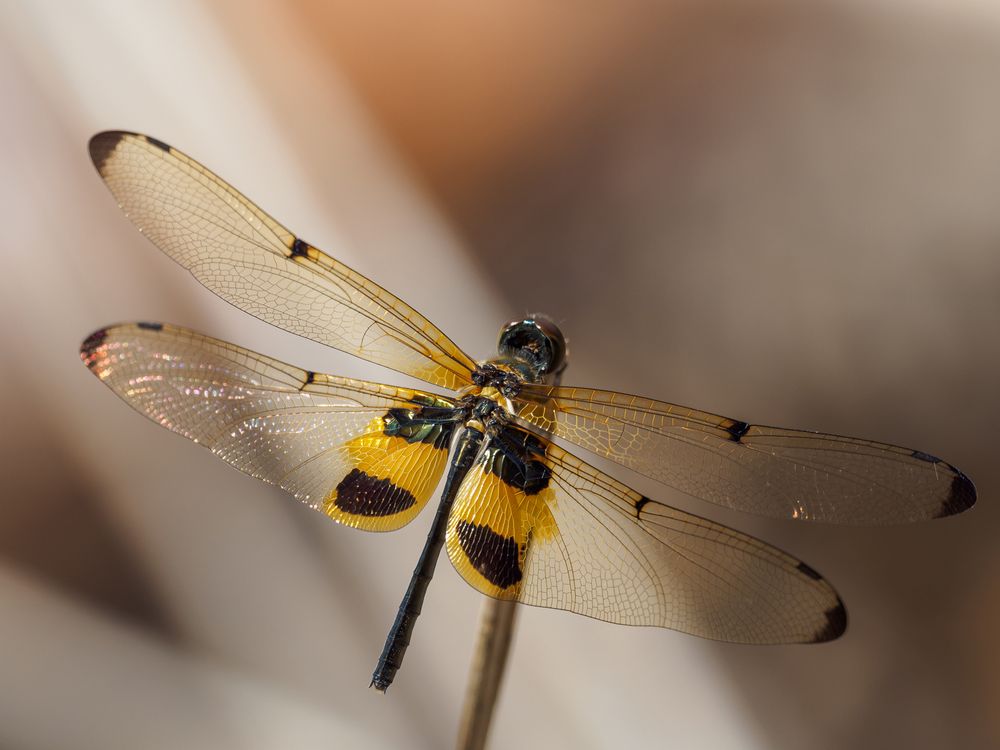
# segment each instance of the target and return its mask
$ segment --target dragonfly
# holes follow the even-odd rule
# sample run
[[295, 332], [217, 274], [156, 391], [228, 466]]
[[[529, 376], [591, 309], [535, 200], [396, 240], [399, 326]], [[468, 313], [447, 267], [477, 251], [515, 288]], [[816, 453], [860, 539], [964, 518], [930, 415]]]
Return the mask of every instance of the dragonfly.
[[425, 391], [313, 372], [178, 326], [140, 322], [101, 328], [86, 338], [79, 353], [86, 366], [130, 406], [165, 428], [191, 439], [247, 475], [274, 484], [344, 526], [375, 532], [398, 530], [417, 516], [446, 477], [432, 525], [374, 671], [371, 685], [384, 693], [399, 670], [443, 546], [460, 577], [485, 596], [563, 610], [614, 623], [668, 628], [709, 639], [746, 644], [818, 643], [836, 639], [847, 629], [847, 611], [833, 586], [814, 568], [761, 540], [641, 494], [554, 442], [567, 443], [688, 494], [728, 508], [780, 519], [866, 525], [896, 524], [955, 515], [975, 505], [976, 489], [964, 472], [928, 453], [863, 439], [755, 424], [621, 392], [562, 385], [566, 340], [552, 319], [527, 315], [502, 327], [495, 356], [477, 362], [408, 304], [293, 233], [201, 164], [157, 138], [113, 130], [95, 135], [88, 144], [93, 163], [117, 202], [144, 235], [218, 296], [262, 321], [428, 383]]

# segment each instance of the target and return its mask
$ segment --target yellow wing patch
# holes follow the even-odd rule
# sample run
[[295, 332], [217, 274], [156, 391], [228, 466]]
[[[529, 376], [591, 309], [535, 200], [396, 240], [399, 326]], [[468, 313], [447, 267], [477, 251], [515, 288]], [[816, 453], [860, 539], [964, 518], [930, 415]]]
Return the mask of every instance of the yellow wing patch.
[[393, 531], [409, 523], [426, 504], [437, 485], [446, 465], [453, 425], [421, 420], [419, 413], [393, 408], [387, 414], [372, 421], [364, 433], [350, 440], [341, 447], [351, 468], [324, 500], [321, 507], [328, 516], [345, 525], [370, 531]]
[[510, 428], [487, 445], [461, 485], [450, 515], [446, 543], [449, 556], [455, 568], [469, 584], [484, 594], [501, 599], [518, 599], [533, 545], [554, 541], [559, 533], [551, 509], [555, 494], [548, 486], [550, 472], [544, 460], [545, 445], [534, 435]]

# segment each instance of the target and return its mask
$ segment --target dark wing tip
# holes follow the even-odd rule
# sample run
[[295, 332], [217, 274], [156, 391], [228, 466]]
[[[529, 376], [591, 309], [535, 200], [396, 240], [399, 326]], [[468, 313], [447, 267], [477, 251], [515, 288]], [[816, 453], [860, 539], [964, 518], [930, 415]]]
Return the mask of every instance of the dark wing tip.
[[108, 333], [107, 329], [99, 329], [88, 336], [82, 343], [80, 349], [80, 356], [82, 361], [91, 369], [96, 360], [94, 354], [96, 350], [100, 347], [107, 337]]
[[973, 482], [962, 472], [948, 465], [956, 473], [951, 483], [948, 496], [942, 504], [935, 518], [941, 518], [961, 513], [971, 508], [976, 503], [977, 495]]
[[153, 146], [167, 153], [171, 152], [171, 147], [162, 141], [150, 136], [127, 131], [103, 131], [93, 136], [88, 143], [88, 147], [91, 158], [99, 173], [103, 176], [108, 160], [122, 140], [127, 137], [141, 139]]
[[838, 599], [836, 604], [825, 612], [826, 620], [824, 624], [814, 637], [812, 642], [817, 643], [831, 641], [837, 639], [846, 631], [848, 619], [846, 609], [841, 601]]
[[100, 175], [104, 174], [106, 162], [117, 146], [124, 137], [135, 134], [124, 131], [103, 131], [93, 136], [88, 143], [88, 149], [92, 160]]
[[797, 570], [812, 581], [821, 583], [835, 599], [836, 603], [824, 612], [826, 620], [815, 633], [809, 642], [818, 643], [837, 639], [845, 632], [847, 625], [847, 613], [842, 601], [832, 589], [820, 573], [810, 566], [803, 562], [798, 562]]
[[[97, 353], [113, 330], [122, 329], [133, 324], [119, 324], [100, 329], [90, 334], [81, 344], [79, 353], [82, 360], [88, 367], [92, 368], [97, 360]], [[139, 322], [134, 324], [138, 328], [150, 331], [161, 331], [164, 327], [163, 323]]]
[[103, 343], [107, 336], [107, 329], [100, 329], [90, 334], [82, 343], [80, 350], [81, 356], [86, 356], [92, 354], [95, 349]]

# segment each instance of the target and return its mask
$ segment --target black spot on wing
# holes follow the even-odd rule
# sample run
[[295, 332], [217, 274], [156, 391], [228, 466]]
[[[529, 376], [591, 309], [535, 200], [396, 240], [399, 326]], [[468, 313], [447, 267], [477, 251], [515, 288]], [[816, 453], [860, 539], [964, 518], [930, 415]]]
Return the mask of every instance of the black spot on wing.
[[729, 434], [732, 441], [739, 443], [743, 436], [747, 433], [750, 428], [749, 424], [745, 422], [734, 420], [730, 420], [731, 424], [725, 428]]
[[923, 461], [931, 463], [937, 463], [941, 460], [932, 455], [918, 450], [914, 450], [911, 454], [912, 457], [917, 459]]
[[502, 537], [487, 526], [470, 523], [460, 519], [456, 526], [459, 543], [474, 568], [489, 582], [501, 589], [505, 589], [519, 582], [523, 576], [519, 564], [519, 550], [514, 538]]
[[88, 149], [93, 163], [102, 176], [105, 172], [105, 166], [108, 159], [115, 149], [120, 141], [126, 136], [131, 134], [121, 131], [104, 131], [93, 136], [88, 143]]
[[637, 518], [641, 517], [641, 513], [643, 508], [652, 500], [646, 496], [642, 496], [635, 504], [635, 509]]
[[940, 518], [960, 513], [966, 511], [976, 503], [977, 495], [973, 482], [962, 472], [948, 465], [955, 474], [950, 487], [949, 494], [935, 517]]
[[411, 507], [416, 503], [416, 499], [409, 491], [394, 484], [390, 480], [374, 477], [356, 468], [350, 471], [336, 488], [335, 506], [345, 513], [370, 517], [379, 517], [397, 514]]
[[822, 580], [822, 576], [814, 569], [810, 566], [803, 562], [799, 562], [797, 567], [799, 571], [814, 580]]
[[92, 333], [82, 342], [80, 350], [80, 356], [88, 367], [93, 367], [95, 362], [94, 353], [98, 347], [100, 347], [107, 337], [107, 329], [101, 329]]
[[838, 600], [837, 604], [832, 607], [825, 612], [826, 617], [826, 621], [822, 628], [817, 632], [813, 639], [816, 643], [834, 640], [839, 637], [846, 631], [847, 623], [847, 612], [842, 602]]
[[298, 237], [296, 237], [293, 242], [291, 249], [291, 257], [307, 257], [309, 245]]
[[148, 143], [164, 151], [169, 153], [171, 149], [169, 145], [157, 139], [147, 135], [145, 135], [144, 138]]
[[161, 331], [163, 328], [163, 324], [154, 322], [137, 322], [137, 327], [141, 329], [155, 331]]

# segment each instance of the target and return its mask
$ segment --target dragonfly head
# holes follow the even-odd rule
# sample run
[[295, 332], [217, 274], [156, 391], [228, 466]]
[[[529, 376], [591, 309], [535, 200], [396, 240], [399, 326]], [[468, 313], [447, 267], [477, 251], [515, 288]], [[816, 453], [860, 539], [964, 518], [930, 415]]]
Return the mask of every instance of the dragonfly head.
[[566, 344], [563, 334], [551, 319], [543, 315], [533, 315], [526, 318], [513, 321], [507, 324], [501, 329], [498, 345], [498, 352], [503, 357], [508, 357], [526, 364], [539, 380], [547, 376], [559, 374], [566, 365]]

